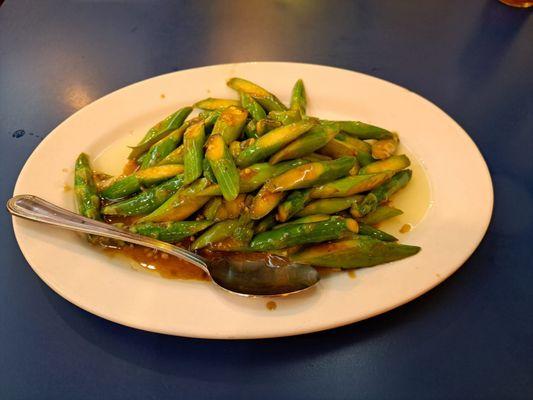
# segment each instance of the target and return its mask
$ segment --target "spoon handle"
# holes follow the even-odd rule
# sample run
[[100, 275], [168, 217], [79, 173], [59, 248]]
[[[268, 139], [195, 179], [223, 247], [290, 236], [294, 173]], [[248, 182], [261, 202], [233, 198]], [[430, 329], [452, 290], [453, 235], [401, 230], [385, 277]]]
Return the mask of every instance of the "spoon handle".
[[200, 268], [209, 274], [209, 272], [205, 263], [200, 256], [186, 250], [162, 241], [132, 233], [118, 228], [109, 224], [84, 217], [48, 202], [36, 196], [30, 195], [18, 195], [7, 201], [7, 208], [10, 213], [16, 216], [62, 228], [95, 235], [102, 236], [148, 247], [168, 253], [180, 258]]

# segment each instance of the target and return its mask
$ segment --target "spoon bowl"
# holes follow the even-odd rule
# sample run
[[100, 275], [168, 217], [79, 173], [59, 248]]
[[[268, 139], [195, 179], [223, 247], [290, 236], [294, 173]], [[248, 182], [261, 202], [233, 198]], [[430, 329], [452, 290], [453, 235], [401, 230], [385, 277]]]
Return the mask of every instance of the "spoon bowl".
[[33, 195], [18, 195], [7, 201], [7, 209], [14, 216], [92, 235], [96, 235], [152, 248], [182, 259], [206, 272], [217, 286], [236, 295], [253, 297], [264, 296], [286, 296], [301, 292], [315, 286], [320, 278], [318, 272], [313, 267], [303, 264], [293, 263], [286, 258], [272, 254], [246, 253], [211, 253], [207, 258], [174, 245], [155, 239], [130, 232], [106, 223], [90, 219], [50, 203], [45, 200]]

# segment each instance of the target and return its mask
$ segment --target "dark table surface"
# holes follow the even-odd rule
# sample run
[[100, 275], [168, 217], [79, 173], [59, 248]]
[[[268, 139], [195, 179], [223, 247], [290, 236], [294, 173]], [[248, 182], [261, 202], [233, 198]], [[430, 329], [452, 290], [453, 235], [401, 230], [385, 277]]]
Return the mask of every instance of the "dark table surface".
[[[326, 64], [368, 73], [404, 86], [434, 101], [460, 123], [479, 146], [491, 170], [495, 189], [495, 210], [488, 233], [475, 253], [456, 274], [426, 295], [392, 312], [349, 326], [325, 332], [289, 338], [243, 341], [215, 341], [188, 339], [143, 332], [114, 324], [81, 310], [52, 292], [33, 272], [24, 259], [11, 232], [11, 222], [6, 212], [0, 213], [2, 231], [0, 281], [0, 398], [193, 398], [395, 398], [533, 398], [533, 269], [531, 239], [533, 232], [533, 24], [532, 11], [509, 8], [494, 0], [240, 1], [89, 1], [7, 0], [0, 8], [0, 201], [5, 202], [28, 155], [53, 128], [80, 107], [120, 87], [159, 74], [203, 65], [254, 60], [279, 60]], [[88, 88], [89, 97], [76, 96], [75, 83]], [[223, 25], [221, 37], [210, 36], [214, 25]]]

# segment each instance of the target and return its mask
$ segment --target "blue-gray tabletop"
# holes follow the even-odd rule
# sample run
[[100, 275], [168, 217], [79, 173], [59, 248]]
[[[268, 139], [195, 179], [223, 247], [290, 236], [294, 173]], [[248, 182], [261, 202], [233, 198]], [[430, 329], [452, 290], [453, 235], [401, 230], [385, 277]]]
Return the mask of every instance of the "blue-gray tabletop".
[[[0, 282], [0, 398], [160, 399], [171, 398], [293, 398], [297, 399], [390, 398], [533, 398], [533, 197], [533, 12], [510, 8], [494, 0], [457, 0], [263, 1], [39, 0], [7, 0], [0, 8], [0, 190], [2, 203], [10, 197], [17, 177], [27, 157], [55, 126], [85, 104], [128, 84], [160, 74], [203, 65], [258, 60], [294, 61], [330, 65], [366, 73], [400, 84], [436, 103], [462, 125], [479, 147], [490, 168], [495, 189], [495, 208], [490, 228], [480, 246], [460, 270], [435, 289], [405, 306], [369, 320], [329, 331], [290, 338], [241, 341], [212, 341], [165, 336], [120, 326], [83, 311], [55, 294], [36, 276], [23, 257], [12, 234], [10, 216], [0, 213], [2, 228]], [[427, 132], [437, 147], [440, 139]]]

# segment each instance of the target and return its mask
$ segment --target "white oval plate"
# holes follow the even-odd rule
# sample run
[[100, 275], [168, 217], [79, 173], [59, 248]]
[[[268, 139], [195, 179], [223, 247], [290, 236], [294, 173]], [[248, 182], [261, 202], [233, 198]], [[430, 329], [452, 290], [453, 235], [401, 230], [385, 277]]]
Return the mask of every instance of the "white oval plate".
[[[18, 219], [13, 220], [15, 234], [23, 254], [36, 273], [57, 293], [85, 310], [115, 322], [144, 330], [183, 336], [209, 338], [261, 338], [293, 335], [327, 329], [355, 322], [387, 311], [414, 299], [437, 285], [459, 268], [478, 246], [488, 226], [492, 211], [493, 195], [491, 180], [486, 164], [472, 140], [448, 115], [427, 100], [397, 85], [360, 73], [317, 65], [274, 62], [262, 62], [210, 66], [171, 73], [137, 83], [107, 95], [74, 114], [52, 131], [34, 151], [21, 172], [15, 188], [15, 194], [32, 193], [64, 207], [73, 209], [73, 193], [63, 189], [72, 182], [72, 166], [77, 155], [83, 151], [94, 157], [109, 147], [123, 149], [101, 156], [97, 163], [106, 164], [106, 158], [126, 155], [125, 144], [135, 144], [149, 126], [178, 108], [206, 97], [236, 97], [224, 84], [229, 77], [238, 76], [258, 82], [287, 102], [293, 82], [300, 77], [304, 80], [310, 100], [309, 114], [329, 118], [358, 119], [397, 131], [410, 153], [420, 164], [414, 173], [409, 200], [430, 196], [431, 206], [419, 222], [415, 208], [426, 210], [426, 205], [420, 203], [398, 222], [418, 222], [413, 230], [405, 235], [388, 230], [399, 237], [401, 242], [422, 246], [422, 251], [417, 255], [401, 261], [357, 271], [357, 279], [351, 279], [347, 273], [332, 274], [321, 281], [317, 290], [299, 296], [276, 299], [277, 309], [270, 312], [265, 306], [267, 300], [243, 298], [227, 294], [204, 282], [167, 280], [134, 270], [92, 248], [76, 234]], [[425, 172], [429, 179], [431, 191], [423, 193]]]

